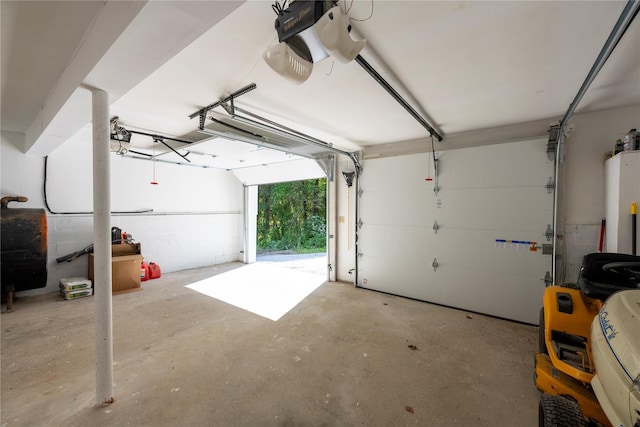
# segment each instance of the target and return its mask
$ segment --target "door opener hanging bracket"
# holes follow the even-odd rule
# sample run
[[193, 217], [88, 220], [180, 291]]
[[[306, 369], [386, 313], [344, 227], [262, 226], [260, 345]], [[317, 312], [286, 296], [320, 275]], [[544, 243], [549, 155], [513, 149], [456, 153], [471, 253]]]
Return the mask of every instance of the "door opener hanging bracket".
[[221, 105], [229, 115], [234, 116], [235, 114], [235, 110], [234, 99], [232, 96], [228, 102], [222, 102]]
[[202, 130], [204, 129], [205, 120], [208, 112], [212, 109], [221, 106], [231, 115], [235, 114], [234, 99], [251, 91], [257, 88], [256, 83], [252, 83], [234, 92], [228, 96], [213, 103], [207, 106], [202, 108], [189, 116], [190, 120], [196, 117], [199, 117], [199, 129]]

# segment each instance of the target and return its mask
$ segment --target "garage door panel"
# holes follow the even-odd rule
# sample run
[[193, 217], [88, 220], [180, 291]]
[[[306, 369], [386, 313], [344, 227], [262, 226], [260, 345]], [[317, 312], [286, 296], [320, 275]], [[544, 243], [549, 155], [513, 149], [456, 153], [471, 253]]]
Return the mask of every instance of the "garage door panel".
[[[383, 258], [368, 257], [362, 261], [364, 270], [370, 273], [362, 276], [362, 287], [425, 301], [533, 324], [537, 323], [544, 285], [540, 278], [524, 278], [520, 276], [479, 270], [454, 270], [445, 258], [435, 272], [429, 263], [415, 265], [409, 260], [394, 260], [390, 269], [390, 263]], [[496, 295], [500, 295], [499, 304], [496, 305]]]
[[[402, 260], [406, 260], [413, 263], [422, 263], [425, 258], [430, 253], [428, 249], [434, 246], [432, 241], [434, 237], [432, 229], [416, 227], [396, 226], [391, 226], [372, 224], [364, 224], [359, 234], [369, 236], [359, 244], [359, 252], [369, 257], [385, 259], [390, 261]], [[406, 246], [409, 245], [414, 246], [417, 250], [412, 250]], [[394, 264], [391, 262], [388, 268], [394, 268]]]
[[423, 190], [427, 189], [431, 191], [432, 187], [425, 179], [428, 177], [428, 169], [433, 167], [429, 163], [429, 158], [426, 153], [409, 156], [404, 156], [385, 158], [385, 162], [366, 161], [361, 176], [361, 180], [366, 180], [366, 184], [360, 186], [365, 191], [372, 189], [379, 191], [396, 191], [400, 189], [407, 191]]
[[[358, 266], [358, 286], [529, 323], [536, 323], [544, 286], [543, 279], [551, 267], [551, 257], [543, 254], [539, 247], [546, 242], [545, 231], [551, 223], [553, 195], [546, 190], [545, 184], [553, 172], [551, 163], [547, 160], [544, 140], [537, 140], [445, 151], [439, 154], [442, 164], [438, 178], [439, 194], [433, 192], [434, 183], [425, 181], [427, 155], [417, 155], [368, 160], [364, 164], [365, 173], [361, 177], [362, 192], [359, 214], [363, 224], [359, 232], [358, 251], [361, 255]], [[434, 259], [439, 263], [435, 272], [432, 266]], [[432, 228], [436, 220], [439, 226], [437, 232]]]
[[455, 150], [449, 150], [439, 153], [439, 177], [443, 185], [451, 189], [459, 188], [516, 187], [529, 186], [533, 182], [540, 182], [543, 187], [552, 172], [553, 163], [546, 158], [546, 139], [537, 140], [516, 142]]
[[368, 272], [361, 277], [361, 286], [365, 288], [394, 294], [421, 300], [425, 300], [428, 295], [426, 291], [428, 288], [432, 296], [438, 293], [438, 282], [433, 280], [433, 277], [428, 277], [433, 274], [433, 269], [429, 263], [417, 263], [413, 260], [409, 259], [397, 259], [389, 260], [384, 257], [369, 256], [363, 258], [361, 262], [363, 271]]
[[499, 230], [507, 232], [537, 232], [543, 235], [551, 218], [551, 210], [548, 206], [552, 203], [553, 197], [542, 187], [514, 188], [490, 188], [443, 191], [439, 192], [440, 207], [435, 214], [439, 224], [453, 228], [460, 228], [490, 230]]
[[[361, 234], [372, 237], [363, 240], [358, 249], [366, 257], [371, 257], [383, 260], [388, 270], [396, 269], [396, 261], [400, 260], [412, 262], [416, 265], [426, 264], [430, 266], [435, 258], [441, 263], [447, 263], [451, 268], [468, 269], [506, 274], [520, 274], [524, 277], [543, 278], [547, 270], [548, 258], [538, 247], [542, 243], [536, 240], [536, 251], [531, 251], [531, 245], [523, 244], [496, 243], [495, 234], [491, 231], [453, 230], [439, 230], [436, 235], [431, 228], [416, 228], [399, 226], [391, 227], [380, 225], [364, 224]], [[534, 242], [532, 234], [520, 233], [520, 241], [529, 241]], [[402, 268], [393, 274], [402, 276]], [[408, 250], [407, 245], [413, 246], [415, 250]]]
[[[495, 233], [491, 231], [453, 230], [440, 230], [437, 237], [432, 241], [431, 251], [441, 264], [446, 262], [451, 268], [491, 272], [514, 275], [519, 274], [525, 277], [544, 277], [548, 262], [548, 255], [543, 255], [541, 249], [531, 250], [531, 245], [521, 244], [504, 244], [495, 242]], [[533, 241], [533, 234], [520, 233], [521, 241]], [[542, 243], [538, 239], [537, 246]]]
[[423, 191], [406, 191], [400, 190], [395, 192], [387, 191], [377, 191], [371, 197], [363, 198], [360, 207], [360, 209], [366, 217], [366, 222], [374, 224], [398, 225], [424, 227], [427, 226], [431, 227], [433, 222], [425, 212], [429, 211], [431, 201], [428, 194]]
[[437, 280], [442, 283], [447, 292], [441, 294], [443, 298], [431, 298], [427, 295], [424, 300], [500, 317], [534, 324], [538, 323], [539, 310], [541, 306], [544, 283], [536, 278], [524, 279], [520, 276], [500, 274], [493, 272], [466, 270], [447, 270], [446, 264], [437, 272], [441, 273]]

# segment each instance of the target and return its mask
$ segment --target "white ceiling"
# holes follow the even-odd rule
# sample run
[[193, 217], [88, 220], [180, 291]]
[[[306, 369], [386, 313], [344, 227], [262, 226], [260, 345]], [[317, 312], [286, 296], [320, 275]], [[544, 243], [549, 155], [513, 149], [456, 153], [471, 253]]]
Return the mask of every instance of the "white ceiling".
[[[585, 78], [624, 7], [625, 1], [522, 2], [398, 1], [347, 1], [355, 38], [366, 37], [369, 43], [361, 53], [444, 137], [483, 129], [562, 117]], [[111, 114], [119, 116], [124, 127], [177, 137], [192, 133], [199, 124], [187, 116], [248, 84], [256, 83], [258, 88], [237, 99], [238, 105], [350, 151], [378, 144], [398, 143], [428, 137], [428, 133], [355, 62], [344, 64], [327, 59], [316, 64], [309, 80], [301, 85], [293, 85], [271, 70], [262, 59], [263, 52], [277, 41], [270, 1], [243, 2], [148, 2], [119, 38], [139, 50], [136, 56], [113, 55], [114, 46], [107, 54], [122, 60], [97, 62], [91, 72], [90, 86], [108, 89], [115, 79], [125, 80], [128, 68], [142, 76], [112, 97]], [[2, 130], [26, 133], [50, 100], [66, 70], [86, 45], [101, 12], [102, 2], [2, 2]], [[593, 111], [640, 103], [640, 25], [637, 18], [587, 93], [577, 111]], [[215, 155], [219, 139], [199, 144], [190, 149]], [[162, 59], [140, 71], [135, 65], [144, 60], [144, 51]], [[150, 138], [134, 136], [133, 142], [143, 151], [152, 146]], [[203, 30], [187, 35], [192, 20], [197, 20]], [[170, 50], [160, 52], [170, 41], [175, 41]], [[237, 143], [239, 151], [249, 153], [248, 148]], [[172, 26], [171, 16], [181, 17]], [[76, 131], [87, 123], [79, 120]]]

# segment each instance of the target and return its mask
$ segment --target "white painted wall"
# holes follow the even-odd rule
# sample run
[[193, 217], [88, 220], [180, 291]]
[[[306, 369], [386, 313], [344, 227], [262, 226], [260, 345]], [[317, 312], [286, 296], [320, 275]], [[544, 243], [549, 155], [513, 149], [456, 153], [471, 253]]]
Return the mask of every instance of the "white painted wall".
[[570, 121], [575, 129], [566, 144], [565, 165], [560, 167], [560, 198], [559, 202], [560, 212], [558, 229], [564, 233], [561, 244], [566, 262], [562, 271], [558, 272], [558, 276], [568, 282], [575, 282], [584, 255], [597, 251], [601, 219], [605, 216], [605, 185], [604, 162], [613, 149], [615, 141], [620, 138], [632, 128], [640, 128], [640, 104], [627, 107], [598, 112], [575, 115]]
[[[243, 238], [243, 186], [231, 172], [157, 163], [155, 180], [160, 184], [153, 187], [153, 162], [128, 159], [112, 154], [112, 207], [114, 211], [133, 211], [152, 208], [153, 212], [141, 214], [113, 214], [112, 224], [131, 234], [142, 246], [142, 252], [146, 260], [158, 263], [164, 272], [168, 272], [234, 261], [242, 260]], [[47, 200], [53, 212], [90, 212], [92, 208], [91, 139], [81, 132], [78, 137], [69, 141], [50, 154], [48, 162]], [[26, 295], [56, 291], [60, 277], [85, 276], [88, 268], [86, 256], [69, 263], [56, 264], [56, 258], [87, 246], [92, 240], [92, 216], [87, 213], [70, 215], [48, 214], [49, 230], [48, 275], [47, 287], [22, 293]], [[42, 157], [26, 155], [19, 151], [25, 141], [22, 134], [2, 132], [1, 147], [1, 195], [26, 195], [30, 201], [20, 207], [44, 208], [43, 187], [44, 161]]]

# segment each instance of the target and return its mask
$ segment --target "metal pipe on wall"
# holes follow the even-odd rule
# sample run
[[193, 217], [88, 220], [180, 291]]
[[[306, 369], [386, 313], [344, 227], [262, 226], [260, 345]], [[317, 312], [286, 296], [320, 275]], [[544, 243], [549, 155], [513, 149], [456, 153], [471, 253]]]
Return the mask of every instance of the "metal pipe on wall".
[[93, 213], [94, 267], [94, 290], [96, 345], [96, 405], [105, 405], [113, 402], [113, 339], [112, 316], [112, 271], [110, 195], [110, 170], [109, 141], [110, 135], [109, 96], [105, 91], [94, 89], [92, 93], [93, 160]]
[[[48, 162], [48, 156], [44, 156], [44, 169], [43, 188], [43, 192], [44, 204], [46, 209], [50, 214], [59, 215], [93, 215], [93, 211], [78, 211], [74, 212], [64, 211], [53, 211], [50, 206], [48, 200], [47, 190]], [[153, 212], [153, 209], [138, 209], [140, 210], [120, 211], [115, 211], [111, 214], [135, 214], [148, 213]]]

